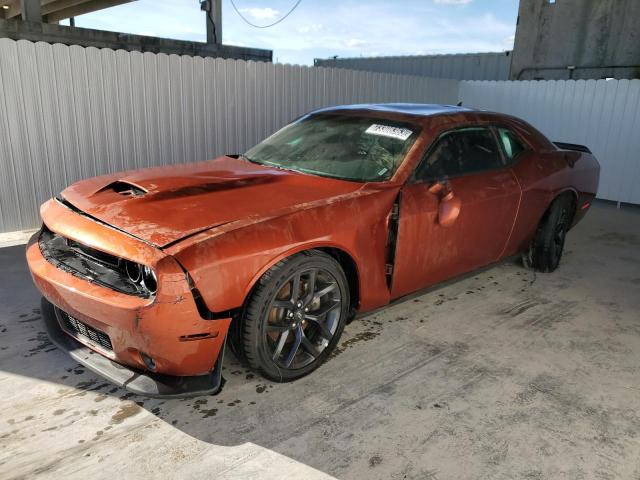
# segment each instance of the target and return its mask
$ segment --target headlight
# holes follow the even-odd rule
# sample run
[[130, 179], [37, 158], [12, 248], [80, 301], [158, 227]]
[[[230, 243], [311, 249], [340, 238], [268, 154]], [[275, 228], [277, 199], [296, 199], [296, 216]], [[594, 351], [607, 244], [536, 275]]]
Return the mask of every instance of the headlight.
[[157, 290], [157, 279], [155, 273], [151, 268], [147, 266], [142, 266], [142, 283], [147, 289], [151, 294], [155, 294]]
[[126, 260], [124, 262], [124, 269], [129, 281], [141, 289], [146, 291], [152, 295], [156, 293], [157, 289], [157, 278], [155, 272], [150, 267]]
[[139, 264], [129, 261], [125, 261], [125, 270], [129, 279], [134, 283], [138, 284], [141, 280], [142, 274], [142, 268]]

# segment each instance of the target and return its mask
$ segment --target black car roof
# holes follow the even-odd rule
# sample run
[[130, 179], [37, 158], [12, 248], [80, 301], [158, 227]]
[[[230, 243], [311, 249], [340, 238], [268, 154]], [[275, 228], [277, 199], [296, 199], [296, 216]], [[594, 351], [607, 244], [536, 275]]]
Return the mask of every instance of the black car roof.
[[316, 110], [312, 113], [339, 111], [350, 110], [365, 110], [396, 113], [409, 115], [422, 116], [430, 116], [442, 114], [452, 114], [472, 111], [474, 110], [465, 107], [449, 105], [437, 104], [398, 103], [378, 103], [376, 104], [362, 104], [342, 105], [329, 107]]

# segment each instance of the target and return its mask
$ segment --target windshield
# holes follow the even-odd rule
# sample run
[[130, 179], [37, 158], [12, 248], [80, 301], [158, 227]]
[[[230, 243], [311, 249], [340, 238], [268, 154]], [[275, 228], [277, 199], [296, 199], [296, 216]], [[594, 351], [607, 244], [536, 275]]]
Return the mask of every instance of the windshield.
[[363, 182], [376, 182], [388, 180], [399, 166], [419, 133], [419, 126], [409, 123], [377, 118], [335, 114], [319, 114], [305, 117], [285, 127], [251, 149], [243, 157], [256, 163], [323, 176]]

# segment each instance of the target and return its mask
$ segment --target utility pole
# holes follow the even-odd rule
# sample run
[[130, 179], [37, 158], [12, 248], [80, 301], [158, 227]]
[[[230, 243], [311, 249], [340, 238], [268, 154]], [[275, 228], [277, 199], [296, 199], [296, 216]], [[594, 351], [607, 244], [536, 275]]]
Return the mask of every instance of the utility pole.
[[200, 2], [201, 10], [205, 12], [206, 17], [207, 35], [207, 44], [222, 44], [222, 0], [203, 0]]

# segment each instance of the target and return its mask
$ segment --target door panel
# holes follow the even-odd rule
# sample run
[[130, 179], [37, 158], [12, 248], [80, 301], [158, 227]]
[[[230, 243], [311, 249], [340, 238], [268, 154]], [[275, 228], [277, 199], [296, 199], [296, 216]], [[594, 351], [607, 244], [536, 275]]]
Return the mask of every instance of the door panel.
[[517, 213], [521, 192], [514, 174], [509, 168], [472, 174], [450, 179], [447, 187], [459, 201], [460, 213], [449, 226], [442, 226], [439, 222], [440, 203], [443, 193], [431, 193], [429, 184], [421, 182], [407, 185], [402, 191], [399, 220], [399, 226], [392, 286], [392, 297], [395, 298], [434, 284], [496, 261], [501, 257], [511, 232]]

